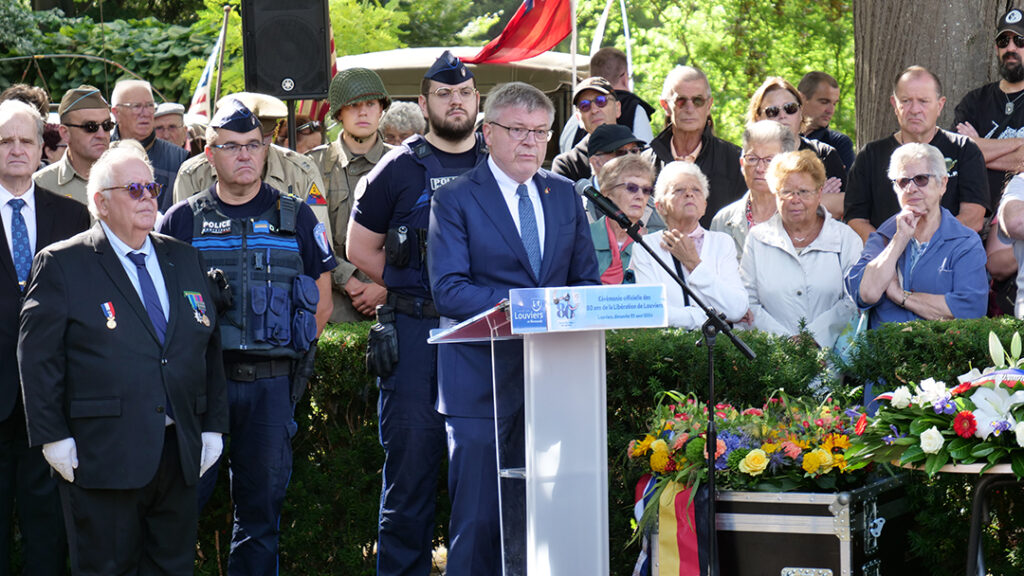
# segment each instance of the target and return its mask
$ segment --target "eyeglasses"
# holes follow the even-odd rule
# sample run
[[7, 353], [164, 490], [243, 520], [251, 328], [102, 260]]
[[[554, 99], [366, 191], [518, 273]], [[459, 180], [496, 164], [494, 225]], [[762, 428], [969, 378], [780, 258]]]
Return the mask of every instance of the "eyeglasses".
[[513, 140], [520, 141], [526, 140], [527, 136], [532, 135], [535, 141], [539, 141], [546, 142], [551, 140], [553, 133], [551, 129], [530, 129], [518, 127], [510, 127], [491, 121], [490, 124], [503, 128], [508, 131], [509, 135]]
[[800, 104], [796, 102], [791, 102], [781, 106], [772, 106], [764, 108], [763, 112], [766, 118], [773, 119], [777, 117], [783, 111], [788, 115], [795, 115], [800, 109]]
[[322, 125], [320, 121], [311, 121], [297, 127], [295, 132], [307, 135], [320, 130], [321, 126]]
[[125, 108], [137, 115], [141, 114], [144, 112], [152, 112], [155, 110], [156, 106], [154, 102], [147, 102], [143, 103], [124, 103], [115, 105], [115, 107]]
[[576, 105], [580, 112], [585, 113], [591, 110], [592, 106], [596, 106], [598, 108], [603, 108], [609, 103], [609, 97], [605, 95], [597, 95], [591, 100], [580, 100]]
[[600, 152], [597, 154], [608, 155], [612, 155], [616, 157], [621, 157], [633, 154], [641, 154], [646, 148], [639, 146], [628, 148], [620, 148], [614, 151]]
[[102, 191], [108, 191], [122, 189], [126, 190], [133, 199], [138, 200], [146, 196], [147, 199], [155, 199], [159, 197], [162, 188], [160, 184], [156, 182], [142, 183], [137, 183], [133, 182], [125, 185], [103, 188]]
[[466, 100], [470, 98], [478, 92], [475, 88], [466, 86], [458, 89], [454, 89], [445, 87], [439, 88], [433, 91], [432, 94], [438, 98], [443, 100], [447, 100], [451, 99], [457, 93], [461, 99]]
[[701, 96], [688, 97], [684, 96], [677, 96], [674, 102], [675, 107], [680, 109], [684, 108], [688, 102], [691, 102], [695, 108], [701, 108], [708, 102], [708, 98]]
[[254, 154], [263, 148], [266, 145], [261, 141], [252, 141], [245, 144], [240, 144], [232, 142], [221, 144], [212, 144], [210, 146], [231, 155], [237, 154], [244, 148], [249, 154]]
[[613, 186], [613, 188], [623, 187], [631, 194], [641, 193], [646, 196], [649, 196], [653, 194], [654, 190], [653, 186], [640, 186], [631, 182], [626, 182], [622, 183], [619, 183]]
[[97, 133], [101, 127], [106, 132], [111, 132], [116, 125], [116, 123], [109, 119], [98, 124], [96, 121], [88, 121], [82, 124], [63, 123], [63, 125], [70, 127], [74, 127], [82, 129], [88, 133]]
[[895, 179], [892, 179], [893, 184], [902, 190], [905, 190], [912, 181], [917, 188], [923, 188], [927, 186], [932, 178], [936, 176], [929, 174], [919, 174], [912, 177], [907, 177]]
[[779, 190], [776, 194], [778, 197], [784, 200], [788, 200], [794, 198], [794, 197], [800, 200], [805, 200], [817, 194], [818, 190], [797, 189], [799, 190]]
[[996, 38], [995, 42], [998, 48], [1007, 48], [1012, 38], [1014, 45], [1018, 48], [1024, 48], [1024, 36], [1010, 33], [1006, 33]]
[[743, 156], [744, 164], [752, 167], [756, 168], [759, 164], [764, 167], [767, 168], [771, 162], [774, 158], [774, 156], [760, 157], [752, 154], [748, 154]]

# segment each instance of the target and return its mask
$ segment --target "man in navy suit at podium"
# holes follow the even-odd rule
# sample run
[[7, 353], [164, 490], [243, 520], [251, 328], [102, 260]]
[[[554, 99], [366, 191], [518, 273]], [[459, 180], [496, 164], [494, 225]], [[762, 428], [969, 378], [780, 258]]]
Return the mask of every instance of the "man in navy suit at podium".
[[[428, 241], [428, 263], [435, 303], [444, 324], [458, 323], [498, 304], [514, 288], [601, 284], [586, 213], [569, 180], [541, 169], [554, 117], [554, 106], [541, 91], [520, 81], [497, 86], [486, 98], [483, 134], [491, 152], [488, 160], [437, 191], [433, 196]], [[456, 576], [502, 573], [494, 403], [490, 344], [442, 344], [438, 360], [438, 409], [445, 417], [449, 455], [449, 489], [452, 505], [447, 575]], [[502, 445], [502, 468], [525, 466], [523, 416], [523, 349], [521, 340], [497, 342], [495, 374], [498, 398], [498, 440]], [[523, 523], [525, 488], [521, 479], [504, 492], [506, 523]], [[510, 540], [506, 534], [507, 553], [525, 558], [522, 539]], [[525, 525], [509, 530], [522, 532]]]

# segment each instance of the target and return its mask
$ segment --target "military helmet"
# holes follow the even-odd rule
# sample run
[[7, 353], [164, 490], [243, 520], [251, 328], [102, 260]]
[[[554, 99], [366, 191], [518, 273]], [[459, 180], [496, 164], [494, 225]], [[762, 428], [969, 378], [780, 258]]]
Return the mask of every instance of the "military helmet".
[[386, 109], [390, 104], [390, 98], [379, 75], [370, 69], [362, 68], [350, 68], [338, 72], [332, 80], [329, 89], [330, 115], [336, 119], [343, 106], [351, 105], [366, 101], [377, 100], [381, 102], [382, 109]]

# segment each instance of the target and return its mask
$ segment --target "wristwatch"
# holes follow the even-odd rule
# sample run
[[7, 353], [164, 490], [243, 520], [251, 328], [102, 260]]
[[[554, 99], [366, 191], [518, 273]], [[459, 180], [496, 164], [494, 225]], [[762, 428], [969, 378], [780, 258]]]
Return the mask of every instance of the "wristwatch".
[[903, 293], [903, 298], [900, 304], [900, 306], [905, 308], [905, 305], [907, 300], [909, 296], [913, 294], [913, 292], [911, 291], [904, 290]]

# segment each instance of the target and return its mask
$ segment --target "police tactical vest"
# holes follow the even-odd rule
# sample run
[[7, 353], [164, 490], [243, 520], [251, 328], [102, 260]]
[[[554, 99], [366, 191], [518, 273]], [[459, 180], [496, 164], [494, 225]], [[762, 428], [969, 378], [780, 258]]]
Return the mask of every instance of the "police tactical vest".
[[201, 252], [207, 268], [220, 268], [227, 278], [233, 297], [233, 305], [220, 316], [221, 341], [223, 350], [239, 350], [272, 357], [299, 357], [303, 355], [290, 345], [291, 311], [293, 284], [304, 268], [295, 231], [300, 198], [282, 192], [277, 203], [255, 218], [232, 219], [221, 212], [209, 188], [187, 200], [193, 213], [193, 246]]
[[[426, 255], [426, 242], [429, 220], [431, 197], [436, 190], [469, 170], [462, 168], [449, 168], [442, 165], [433, 148], [422, 136], [417, 135], [403, 142], [402, 146], [413, 161], [423, 167], [425, 176], [423, 187], [412, 209], [401, 217], [391, 219], [386, 241], [386, 261], [383, 277], [387, 285], [407, 285], [407, 274], [415, 272], [419, 277], [423, 287], [429, 292], [429, 281], [427, 276]], [[476, 134], [476, 166], [487, 158], [487, 148], [482, 135]], [[397, 276], [402, 276], [403, 281], [398, 280]]]

